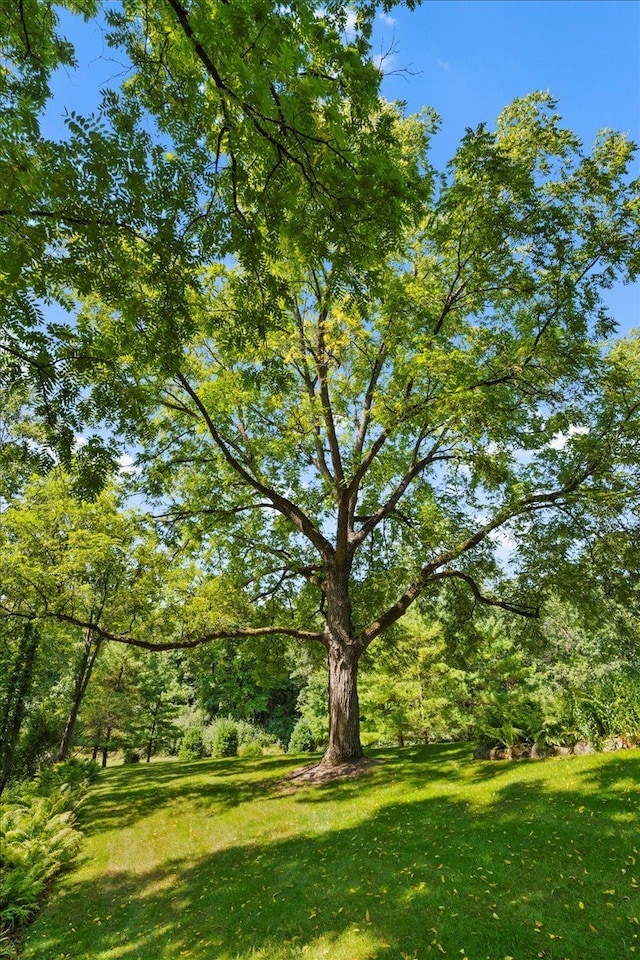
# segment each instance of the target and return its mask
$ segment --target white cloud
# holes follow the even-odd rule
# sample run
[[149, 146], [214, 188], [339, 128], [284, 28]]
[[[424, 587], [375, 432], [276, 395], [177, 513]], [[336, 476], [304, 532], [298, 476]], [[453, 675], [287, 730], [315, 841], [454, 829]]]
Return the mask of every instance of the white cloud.
[[394, 18], [389, 14], [385, 12], [380, 12], [378, 15], [378, 19], [387, 26], [395, 26], [396, 22], [395, 18]]
[[355, 11], [349, 10], [347, 13], [345, 29], [345, 34], [348, 36], [352, 36], [355, 34], [356, 24], [356, 15]]
[[372, 62], [379, 71], [384, 74], [391, 72], [398, 58], [394, 54], [384, 53], [374, 54], [372, 58]]
[[548, 445], [551, 449], [558, 450], [562, 450], [573, 436], [579, 434], [589, 434], [589, 428], [582, 426], [571, 426], [565, 435], [562, 431], [558, 431], [551, 440]]
[[120, 474], [130, 475], [134, 474], [139, 470], [135, 465], [133, 458], [129, 454], [124, 454], [117, 458], [117, 462]]
[[449, 71], [451, 68], [451, 64], [447, 61], [441, 60], [443, 59], [438, 59], [437, 62], [440, 67], [445, 71]]

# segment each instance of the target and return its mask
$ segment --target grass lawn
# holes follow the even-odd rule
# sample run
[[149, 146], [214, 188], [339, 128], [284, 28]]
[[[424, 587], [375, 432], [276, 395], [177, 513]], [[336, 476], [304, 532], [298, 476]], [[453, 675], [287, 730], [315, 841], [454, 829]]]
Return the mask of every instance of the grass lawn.
[[386, 761], [359, 778], [285, 790], [281, 778], [302, 761], [289, 758], [162, 763], [114, 768], [101, 776], [82, 812], [86, 838], [77, 867], [56, 883], [50, 901], [25, 938], [23, 960], [304, 960], [423, 960], [427, 958], [486, 960], [621, 960], [640, 956], [640, 751], [508, 763], [472, 761], [470, 745], [437, 745], [373, 753]]

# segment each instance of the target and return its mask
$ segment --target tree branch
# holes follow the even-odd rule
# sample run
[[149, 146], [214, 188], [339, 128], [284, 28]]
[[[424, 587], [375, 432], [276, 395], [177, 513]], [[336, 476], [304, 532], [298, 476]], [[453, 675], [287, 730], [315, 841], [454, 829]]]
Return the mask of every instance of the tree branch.
[[277, 511], [287, 518], [313, 545], [325, 560], [334, 556], [334, 548], [299, 507], [252, 475], [240, 462], [220, 434], [196, 390], [192, 387], [183, 374], [179, 372], [177, 379], [198, 408], [213, 440], [223, 455], [226, 462], [244, 482], [269, 500]]
[[552, 507], [561, 499], [575, 492], [597, 469], [598, 460], [594, 460], [569, 483], [560, 489], [546, 493], [535, 494], [522, 498], [512, 506], [501, 511], [489, 522], [478, 529], [474, 534], [450, 549], [443, 552], [422, 568], [418, 575], [394, 605], [388, 609], [382, 616], [368, 625], [357, 637], [356, 643], [364, 649], [380, 634], [400, 619], [412, 603], [421, 595], [427, 584], [441, 577], [439, 571], [475, 547], [494, 531], [515, 517]]
[[216, 640], [226, 639], [230, 640], [265, 636], [287, 636], [300, 640], [324, 643], [324, 636], [322, 632], [305, 631], [293, 628], [276, 626], [213, 631], [194, 638], [188, 638], [158, 643], [123, 634], [113, 633], [95, 622], [83, 620], [68, 614], [53, 611], [47, 614], [22, 613], [6, 610], [9, 615], [23, 619], [34, 620], [57, 620], [87, 630], [91, 630], [100, 637], [106, 640], [153, 651], [164, 651], [182, 649], [192, 649]]
[[445, 570], [433, 576], [430, 582], [451, 578], [456, 578], [465, 582], [470, 588], [476, 600], [481, 604], [500, 608], [527, 618], [536, 619], [540, 616], [540, 606], [530, 606], [523, 604], [517, 604], [502, 600], [493, 596], [489, 596], [482, 594], [474, 579], [469, 575], [461, 571], [451, 570]]

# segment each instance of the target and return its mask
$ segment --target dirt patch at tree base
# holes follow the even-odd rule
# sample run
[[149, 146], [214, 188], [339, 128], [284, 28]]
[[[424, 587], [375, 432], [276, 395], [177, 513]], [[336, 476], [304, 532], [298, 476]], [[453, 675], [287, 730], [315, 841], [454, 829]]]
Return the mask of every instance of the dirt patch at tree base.
[[373, 768], [385, 762], [381, 759], [363, 758], [352, 762], [347, 762], [337, 765], [329, 765], [322, 762], [304, 766], [288, 773], [282, 782], [282, 786], [286, 788], [324, 783], [341, 779], [352, 778], [368, 772]]

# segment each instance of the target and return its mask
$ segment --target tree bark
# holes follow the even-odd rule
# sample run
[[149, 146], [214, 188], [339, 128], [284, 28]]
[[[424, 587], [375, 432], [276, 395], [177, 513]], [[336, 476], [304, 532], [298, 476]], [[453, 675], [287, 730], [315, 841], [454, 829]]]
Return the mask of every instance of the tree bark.
[[328, 670], [329, 742], [322, 763], [327, 766], [334, 766], [358, 760], [364, 756], [360, 739], [359, 703], [357, 686], [358, 664], [362, 649], [354, 640], [354, 633], [351, 618], [351, 604], [349, 594], [350, 566], [348, 561], [327, 571], [324, 586], [326, 604], [324, 640], [327, 651]]
[[346, 645], [333, 641], [328, 646], [328, 662], [329, 678], [328, 691], [329, 713], [329, 743], [322, 762], [324, 765], [333, 766], [361, 759], [364, 756], [360, 739], [360, 724], [357, 680], [359, 653], [353, 644]]

